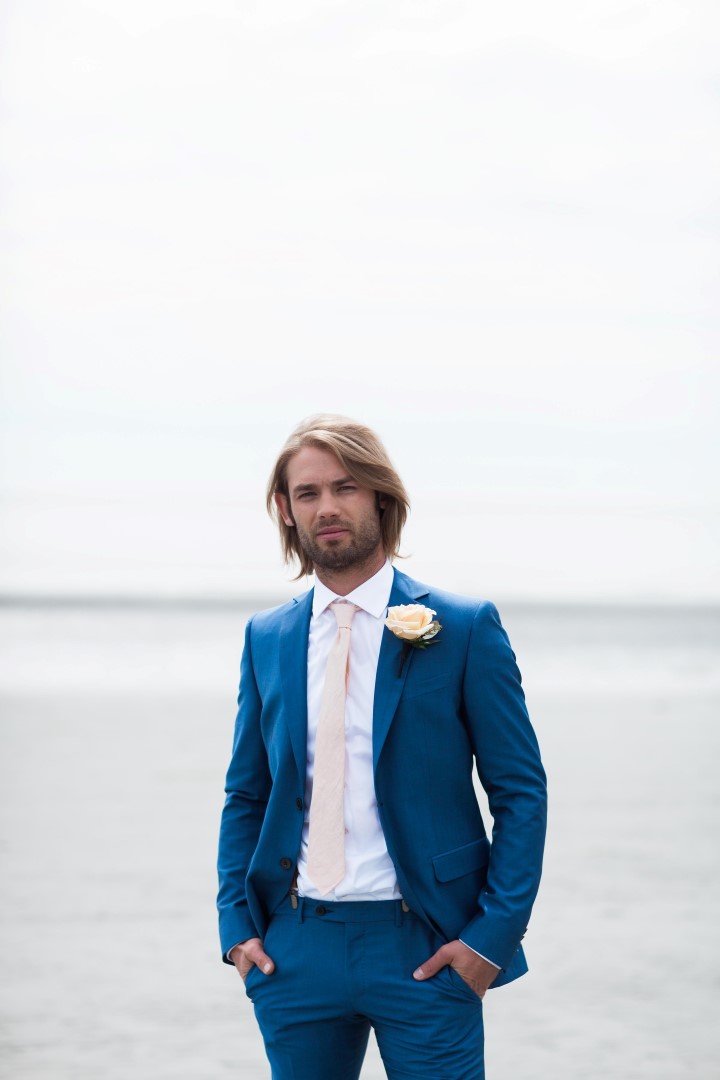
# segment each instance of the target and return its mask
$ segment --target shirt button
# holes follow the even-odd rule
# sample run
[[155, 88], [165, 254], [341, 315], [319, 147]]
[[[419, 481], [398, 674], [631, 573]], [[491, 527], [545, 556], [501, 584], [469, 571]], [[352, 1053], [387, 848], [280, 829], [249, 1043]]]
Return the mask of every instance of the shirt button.
[[280, 859], [280, 865], [283, 870], [289, 870], [292, 866], [292, 861], [288, 857], [284, 857]]
[[315, 910], [316, 914], [320, 916], [324, 916], [327, 912], [327, 908], [323, 905], [318, 905]]
[[298, 810], [302, 810], [303, 808], [303, 801], [299, 796], [296, 800], [296, 806]]

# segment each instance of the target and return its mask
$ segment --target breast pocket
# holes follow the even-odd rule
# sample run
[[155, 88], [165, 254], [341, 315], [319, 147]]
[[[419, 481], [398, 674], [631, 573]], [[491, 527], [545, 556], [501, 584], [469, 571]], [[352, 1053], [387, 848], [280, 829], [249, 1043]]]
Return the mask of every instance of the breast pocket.
[[429, 678], [417, 679], [409, 677], [402, 694], [404, 702], [432, 694], [449, 697], [453, 696], [453, 687], [445, 673], [441, 673]]

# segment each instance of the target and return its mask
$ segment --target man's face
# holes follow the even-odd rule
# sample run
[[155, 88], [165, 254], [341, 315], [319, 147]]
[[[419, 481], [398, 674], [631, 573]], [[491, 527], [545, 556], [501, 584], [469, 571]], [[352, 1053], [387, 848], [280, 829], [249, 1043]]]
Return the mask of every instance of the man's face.
[[382, 553], [380, 515], [374, 492], [360, 485], [348, 475], [337, 457], [330, 451], [307, 445], [291, 458], [287, 470], [289, 498], [276, 493], [276, 503], [285, 524], [296, 528], [300, 545], [318, 569], [337, 571], [377, 560]]

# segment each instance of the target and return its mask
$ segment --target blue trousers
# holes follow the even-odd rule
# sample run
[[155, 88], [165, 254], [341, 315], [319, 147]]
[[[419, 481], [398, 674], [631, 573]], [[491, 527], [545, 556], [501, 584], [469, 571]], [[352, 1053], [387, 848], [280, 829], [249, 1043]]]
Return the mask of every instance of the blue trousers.
[[482, 1001], [452, 968], [445, 967], [433, 978], [418, 983], [411, 973], [445, 942], [411, 912], [404, 912], [400, 901], [331, 903], [299, 898], [294, 910], [288, 896], [273, 915], [263, 946], [275, 963], [276, 971], [268, 977], [255, 967], [247, 974], [246, 991], [252, 1000], [272, 1070], [272, 1080], [358, 1080], [372, 1026], [388, 1077], [392, 1080], [419, 1078], [426, 1080], [480, 1080], [484, 1079]]

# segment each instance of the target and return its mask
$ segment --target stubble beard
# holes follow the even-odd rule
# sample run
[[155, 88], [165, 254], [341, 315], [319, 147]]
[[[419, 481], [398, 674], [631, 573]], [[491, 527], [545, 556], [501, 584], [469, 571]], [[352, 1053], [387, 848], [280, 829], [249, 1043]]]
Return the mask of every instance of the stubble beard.
[[322, 547], [312, 535], [306, 532], [296, 523], [298, 538], [301, 547], [316, 568], [328, 571], [341, 571], [371, 562], [382, 542], [382, 537], [379, 520], [368, 520], [351, 529], [345, 522], [332, 522], [324, 525], [337, 524], [351, 531], [350, 543], [339, 541], [328, 541]]

